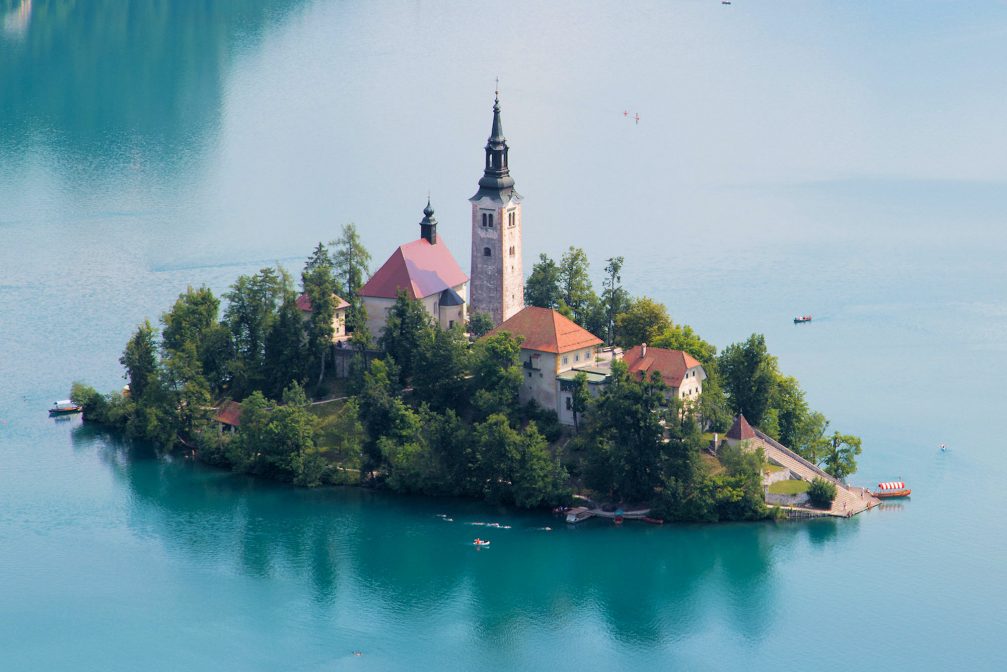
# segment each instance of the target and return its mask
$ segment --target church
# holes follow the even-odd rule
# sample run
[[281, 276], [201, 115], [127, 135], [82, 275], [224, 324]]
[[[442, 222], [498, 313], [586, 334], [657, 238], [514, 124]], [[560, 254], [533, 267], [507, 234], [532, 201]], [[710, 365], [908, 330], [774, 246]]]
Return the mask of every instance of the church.
[[367, 328], [375, 339], [379, 338], [399, 291], [404, 291], [408, 298], [420, 301], [435, 323], [446, 330], [457, 324], [464, 326], [471, 315], [485, 312], [496, 326], [524, 308], [521, 230], [521, 197], [515, 189], [508, 165], [508, 144], [503, 134], [498, 91], [494, 101], [491, 131], [485, 150], [484, 172], [478, 183], [478, 190], [471, 199], [471, 278], [464, 273], [437, 230], [437, 223], [429, 198], [420, 225], [420, 238], [399, 246], [359, 291], [367, 314]]

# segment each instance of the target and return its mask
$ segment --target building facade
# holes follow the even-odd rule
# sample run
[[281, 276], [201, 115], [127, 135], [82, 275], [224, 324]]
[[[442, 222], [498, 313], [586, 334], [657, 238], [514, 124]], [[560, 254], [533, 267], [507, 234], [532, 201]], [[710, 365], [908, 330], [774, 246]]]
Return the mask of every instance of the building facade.
[[514, 181], [509, 172], [509, 148], [503, 134], [498, 94], [494, 101], [491, 133], [485, 148], [484, 174], [480, 180], [478, 192], [470, 199], [472, 211], [471, 260], [471, 290], [470, 311], [488, 314], [496, 325], [502, 323], [524, 308], [524, 281], [522, 261], [522, 198], [514, 188]]
[[530, 306], [523, 309], [491, 331], [489, 335], [505, 331], [521, 339], [522, 386], [519, 391], [519, 399], [523, 403], [533, 400], [546, 409], [555, 410], [565, 424], [573, 424], [572, 410], [566, 409], [562, 388], [564, 375], [577, 369], [584, 368], [588, 369], [594, 365], [598, 347], [602, 344], [602, 340], [554, 310]]

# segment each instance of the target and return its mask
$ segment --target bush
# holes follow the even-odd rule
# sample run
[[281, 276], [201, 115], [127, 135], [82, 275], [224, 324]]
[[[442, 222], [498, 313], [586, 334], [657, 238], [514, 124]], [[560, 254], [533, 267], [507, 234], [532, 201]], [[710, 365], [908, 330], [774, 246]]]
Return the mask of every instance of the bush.
[[820, 478], [815, 478], [808, 489], [809, 499], [812, 505], [818, 508], [830, 508], [837, 494], [837, 486], [833, 483]]

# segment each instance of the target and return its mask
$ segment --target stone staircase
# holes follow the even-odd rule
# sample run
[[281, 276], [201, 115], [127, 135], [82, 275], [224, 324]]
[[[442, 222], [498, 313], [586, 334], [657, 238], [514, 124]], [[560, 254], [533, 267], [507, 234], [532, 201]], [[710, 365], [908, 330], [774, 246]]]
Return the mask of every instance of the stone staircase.
[[818, 477], [833, 483], [837, 486], [837, 494], [829, 514], [834, 516], [843, 517], [852, 516], [875, 506], [881, 502], [864, 489], [857, 487], [850, 487], [827, 473], [819, 467], [773, 439], [759, 430], [755, 430], [756, 440], [764, 450], [766, 458], [788, 469], [796, 476], [809, 482]]

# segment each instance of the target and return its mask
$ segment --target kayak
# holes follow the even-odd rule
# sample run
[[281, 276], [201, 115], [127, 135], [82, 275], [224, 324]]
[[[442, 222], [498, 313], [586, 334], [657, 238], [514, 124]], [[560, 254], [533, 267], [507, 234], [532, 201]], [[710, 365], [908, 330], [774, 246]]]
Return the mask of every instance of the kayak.
[[475, 540], [473, 543], [474, 546], [481, 547], [485, 547], [489, 546], [491, 542], [490, 541], [480, 540]]

